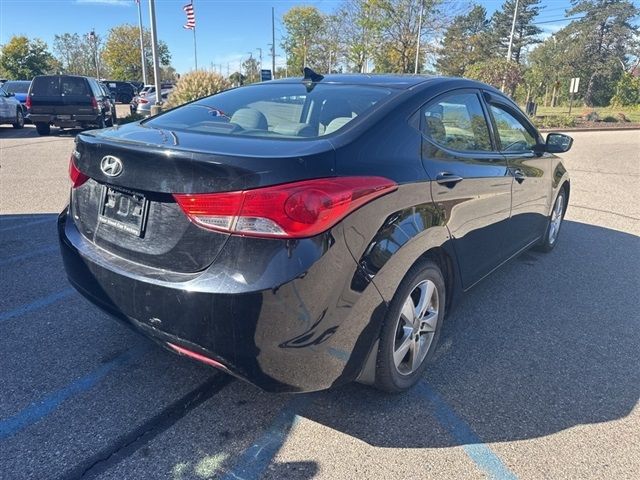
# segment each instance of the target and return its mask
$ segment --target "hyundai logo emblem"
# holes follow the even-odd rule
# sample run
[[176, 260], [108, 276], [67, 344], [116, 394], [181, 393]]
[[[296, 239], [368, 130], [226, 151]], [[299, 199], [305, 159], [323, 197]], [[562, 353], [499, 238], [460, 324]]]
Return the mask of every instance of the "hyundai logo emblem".
[[100, 165], [102, 172], [106, 175], [110, 177], [114, 177], [120, 175], [123, 170], [123, 163], [119, 158], [109, 155], [102, 157]]

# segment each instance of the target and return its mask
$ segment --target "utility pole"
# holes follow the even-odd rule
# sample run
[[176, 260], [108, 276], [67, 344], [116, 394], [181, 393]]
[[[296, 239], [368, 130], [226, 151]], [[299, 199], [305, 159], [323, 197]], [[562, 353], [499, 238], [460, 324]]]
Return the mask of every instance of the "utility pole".
[[506, 57], [508, 61], [511, 61], [512, 53], [513, 41], [515, 32], [515, 28], [517, 20], [519, 3], [519, 0], [516, 0], [513, 18], [508, 47], [507, 57]]
[[260, 67], [258, 68], [262, 69], [263, 56], [262, 53], [263, 49], [259, 47], [255, 49], [259, 52], [259, 63]]
[[89, 38], [93, 41], [94, 51], [94, 59], [96, 71], [96, 80], [100, 80], [99, 62], [98, 47], [98, 41], [97, 36], [95, 33], [95, 29], [92, 29], [90, 33], [89, 34]]
[[139, 36], [141, 56], [141, 63], [143, 84], [146, 85], [147, 83], [146, 67], [145, 56], [142, 21], [141, 6], [140, 0], [137, 0], [138, 15], [139, 27]]
[[418, 74], [419, 63], [420, 49], [421, 35], [424, 6], [424, 2], [421, 0], [420, 10], [419, 15], [419, 19], [417, 37], [416, 42], [417, 40], [416, 52], [415, 63], [414, 74]]
[[156, 94], [155, 99], [155, 105], [153, 106], [151, 111], [152, 115], [159, 113], [160, 109], [160, 105], [162, 102], [161, 87], [159, 65], [157, 42], [157, 33], [155, 11], [155, 0], [149, 0], [150, 23], [151, 31], [152, 54], [153, 60], [154, 81]]
[[272, 7], [272, 42], [271, 46], [272, 66], [272, 78], [275, 79], [276, 68], [275, 59], [276, 55], [275, 54], [275, 16], [274, 7]]

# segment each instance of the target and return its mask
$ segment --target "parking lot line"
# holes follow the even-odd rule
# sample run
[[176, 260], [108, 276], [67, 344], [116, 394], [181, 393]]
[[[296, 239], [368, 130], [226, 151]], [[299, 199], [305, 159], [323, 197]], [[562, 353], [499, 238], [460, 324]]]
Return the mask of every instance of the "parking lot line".
[[417, 384], [415, 388], [417, 393], [428, 399], [435, 406], [435, 415], [437, 419], [462, 446], [466, 454], [477, 466], [488, 474], [490, 478], [498, 480], [517, 480], [517, 478], [493, 451], [493, 450], [482, 441], [465, 421], [458, 417], [454, 411], [440, 395], [424, 381]]
[[142, 355], [149, 347], [147, 344], [130, 349], [108, 362], [104, 364], [99, 368], [59, 390], [48, 395], [37, 403], [32, 404], [17, 414], [11, 417], [0, 421], [0, 441], [37, 422], [51, 413], [55, 410], [66, 400], [75, 395], [90, 389], [112, 371], [117, 368], [125, 365]]
[[16, 308], [4, 312], [0, 312], [0, 322], [2, 322], [48, 306], [61, 300], [69, 296], [75, 292], [75, 290], [71, 288], [65, 289], [40, 298], [32, 302], [24, 304]]
[[12, 230], [20, 228], [32, 226], [38, 224], [44, 223], [46, 222], [53, 223], [52, 219], [48, 217], [49, 218], [35, 220], [28, 222], [21, 223], [17, 225], [12, 225], [14, 226], [0, 228], [0, 232], [3, 232]]
[[22, 254], [12, 256], [6, 259], [0, 261], [0, 267], [15, 262], [27, 260], [33, 257], [58, 250], [58, 245], [49, 245], [44, 247]]
[[234, 378], [228, 375], [216, 373], [206, 381], [163, 409], [134, 430], [121, 437], [113, 444], [99, 451], [59, 477], [59, 480], [74, 480], [79, 479], [88, 480], [97, 476], [132, 455], [159, 435], [167, 430], [193, 410], [210, 399], [228, 385]]
[[316, 396], [312, 394], [297, 394], [280, 411], [267, 431], [250, 447], [242, 454], [233, 469], [222, 476], [222, 480], [247, 480], [260, 478], [276, 454], [282, 446], [289, 432], [299, 419], [297, 413], [313, 402]]

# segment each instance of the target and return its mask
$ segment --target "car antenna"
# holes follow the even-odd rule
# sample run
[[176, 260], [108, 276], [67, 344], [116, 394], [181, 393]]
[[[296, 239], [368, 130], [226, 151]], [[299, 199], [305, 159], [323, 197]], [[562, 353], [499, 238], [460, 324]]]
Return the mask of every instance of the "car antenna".
[[319, 82], [325, 77], [322, 75], [317, 73], [308, 67], [304, 67], [303, 71], [304, 76], [303, 81], [306, 87], [308, 93], [315, 87], [315, 82]]

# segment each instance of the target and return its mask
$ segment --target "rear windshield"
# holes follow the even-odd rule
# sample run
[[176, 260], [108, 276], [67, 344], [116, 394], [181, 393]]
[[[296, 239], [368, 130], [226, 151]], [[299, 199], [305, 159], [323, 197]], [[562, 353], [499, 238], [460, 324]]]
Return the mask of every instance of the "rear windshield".
[[4, 90], [10, 93], [27, 93], [31, 82], [29, 81], [9, 81], [3, 84]]
[[48, 96], [54, 96], [63, 94], [67, 96], [86, 96], [90, 95], [88, 88], [88, 84], [85, 78], [81, 77], [63, 76], [42, 76], [33, 78], [31, 93], [35, 95]]
[[303, 83], [253, 85], [226, 91], [177, 108], [146, 121], [144, 125], [167, 129], [216, 134], [282, 138], [311, 138], [331, 134], [373, 109], [376, 104], [390, 95], [392, 90], [381, 87], [350, 85], [317, 84], [309, 92]]

